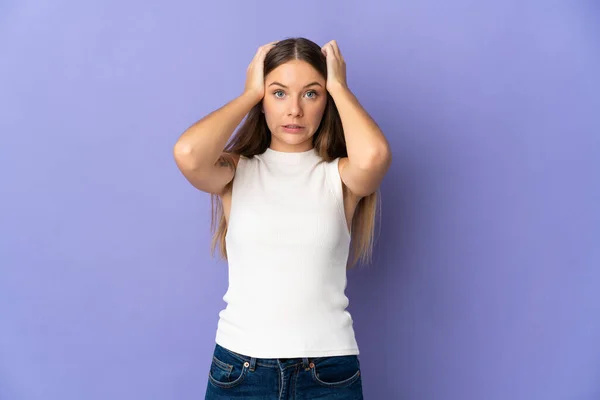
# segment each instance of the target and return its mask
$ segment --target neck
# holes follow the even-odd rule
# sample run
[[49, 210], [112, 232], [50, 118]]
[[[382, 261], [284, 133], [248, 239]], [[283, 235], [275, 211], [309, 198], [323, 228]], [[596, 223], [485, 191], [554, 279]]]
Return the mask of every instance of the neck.
[[266, 161], [287, 164], [297, 164], [305, 162], [309, 162], [319, 157], [314, 148], [302, 151], [288, 151], [276, 150], [270, 147], [261, 155]]
[[290, 153], [301, 152], [305, 152], [311, 150], [313, 147], [312, 140], [307, 140], [301, 143], [295, 144], [288, 144], [284, 142], [279, 141], [276, 137], [272, 137], [271, 142], [269, 148], [273, 150], [273, 151]]

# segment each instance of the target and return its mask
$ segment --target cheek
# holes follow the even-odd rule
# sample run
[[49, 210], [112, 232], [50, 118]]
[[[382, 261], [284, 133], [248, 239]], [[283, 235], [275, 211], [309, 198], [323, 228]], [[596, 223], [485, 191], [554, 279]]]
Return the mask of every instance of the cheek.
[[316, 104], [312, 107], [311, 108], [311, 120], [312, 120], [314, 124], [318, 125], [320, 122], [325, 110], [326, 104], [326, 102], [321, 102], [323, 103]]
[[276, 101], [272, 99], [264, 99], [263, 102], [263, 109], [267, 118], [271, 118], [275, 117], [279, 115], [284, 111], [284, 107], [283, 102], [279, 101]]
[[264, 99], [263, 104], [263, 109], [266, 121], [268, 126], [272, 126], [274, 119], [276, 119], [278, 114], [277, 105], [272, 102]]

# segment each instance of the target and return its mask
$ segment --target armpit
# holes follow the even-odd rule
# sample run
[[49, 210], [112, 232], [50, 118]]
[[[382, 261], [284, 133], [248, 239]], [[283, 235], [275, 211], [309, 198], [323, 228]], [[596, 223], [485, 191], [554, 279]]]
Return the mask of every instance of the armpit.
[[230, 154], [224, 153], [218, 158], [216, 165], [220, 167], [227, 168], [229, 168], [234, 171], [236, 166], [233, 158]]

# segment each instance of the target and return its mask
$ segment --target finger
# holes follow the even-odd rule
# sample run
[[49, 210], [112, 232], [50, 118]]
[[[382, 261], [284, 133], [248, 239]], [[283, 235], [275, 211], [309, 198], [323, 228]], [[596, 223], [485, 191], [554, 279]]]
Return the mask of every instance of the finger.
[[323, 48], [325, 52], [326, 57], [331, 58], [335, 58], [336, 56], [335, 52], [331, 43], [327, 43]]
[[341, 59], [341, 53], [338, 45], [336, 40], [332, 40], [331, 42], [331, 46], [333, 49], [334, 53], [336, 57], [336, 58]]
[[329, 51], [330, 51], [333, 58], [338, 59], [339, 59], [339, 54], [337, 50], [337, 48], [334, 42], [332, 41], [328, 46]]
[[333, 48], [334, 41], [332, 41], [334, 40], [330, 41], [324, 44], [323, 48]]
[[262, 46], [261, 45], [261, 49], [270, 49], [275, 46], [278, 42], [279, 41], [274, 41], [269, 43], [268, 43]]
[[264, 60], [264, 57], [265, 59], [267, 53], [274, 47], [277, 42], [273, 42], [259, 47], [254, 57], [255, 61]]
[[258, 47], [255, 53], [255, 58], [257, 57], [263, 52], [267, 49], [271, 50], [270, 49], [278, 42], [272, 42]]
[[265, 58], [268, 53], [274, 48], [277, 42], [273, 42], [263, 47], [261, 53], [262, 53], [261, 58]]

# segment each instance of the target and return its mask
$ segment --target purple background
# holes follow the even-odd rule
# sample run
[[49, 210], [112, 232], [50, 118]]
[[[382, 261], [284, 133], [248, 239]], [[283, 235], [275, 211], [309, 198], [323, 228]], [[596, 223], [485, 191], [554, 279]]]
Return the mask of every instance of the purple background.
[[382, 186], [383, 220], [373, 267], [350, 271], [348, 293], [360, 349], [366, 399], [465, 400], [590, 400], [600, 398], [600, 4], [594, 1], [442, 1], [378, 2], [318, 1], [202, 2], [128, 1], [4, 1], [0, 5], [0, 400], [203, 399], [218, 316], [227, 283], [227, 265], [209, 256], [209, 196], [192, 188], [176, 168], [171, 149], [179, 135], [194, 122], [242, 92], [247, 66], [259, 45], [288, 36], [305, 36], [321, 44], [336, 38], [346, 59], [350, 87], [380, 125], [392, 144], [394, 163]]

